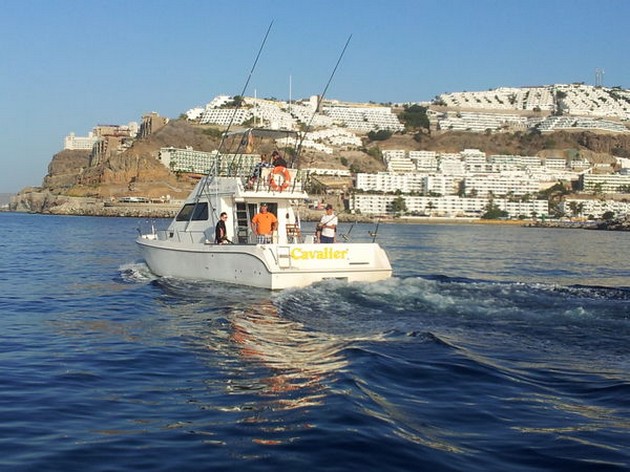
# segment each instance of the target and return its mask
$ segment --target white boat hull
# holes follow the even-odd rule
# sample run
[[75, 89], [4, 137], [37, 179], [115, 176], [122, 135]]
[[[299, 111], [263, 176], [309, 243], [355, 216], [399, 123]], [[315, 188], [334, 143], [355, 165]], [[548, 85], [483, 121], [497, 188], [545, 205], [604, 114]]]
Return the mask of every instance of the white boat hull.
[[375, 282], [391, 277], [392, 271], [387, 255], [379, 245], [374, 243], [304, 244], [276, 244], [220, 245], [157, 239], [153, 234], [139, 236], [137, 242], [150, 271], [159, 276], [196, 280], [206, 280], [250, 286], [274, 290], [307, 286], [316, 282], [328, 279], [339, 279], [349, 281]]

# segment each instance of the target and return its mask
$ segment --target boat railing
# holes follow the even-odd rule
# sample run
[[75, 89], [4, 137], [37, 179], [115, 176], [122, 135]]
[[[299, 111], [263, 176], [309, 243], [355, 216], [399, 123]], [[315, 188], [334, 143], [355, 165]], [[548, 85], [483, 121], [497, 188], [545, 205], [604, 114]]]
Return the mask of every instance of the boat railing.
[[155, 233], [157, 240], [173, 240], [177, 242], [184, 243], [196, 243], [203, 242], [207, 241], [208, 237], [205, 231], [192, 231], [188, 230], [184, 231], [176, 230], [160, 230]]

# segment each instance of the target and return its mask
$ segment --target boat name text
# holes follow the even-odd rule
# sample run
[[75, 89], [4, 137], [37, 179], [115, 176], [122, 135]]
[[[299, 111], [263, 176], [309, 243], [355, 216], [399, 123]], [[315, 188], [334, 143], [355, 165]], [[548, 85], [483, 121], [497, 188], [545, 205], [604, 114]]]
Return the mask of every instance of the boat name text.
[[300, 248], [293, 248], [291, 251], [291, 258], [294, 259], [306, 260], [311, 259], [347, 259], [348, 249], [340, 250], [335, 250], [331, 248], [326, 248], [322, 250], [304, 250]]

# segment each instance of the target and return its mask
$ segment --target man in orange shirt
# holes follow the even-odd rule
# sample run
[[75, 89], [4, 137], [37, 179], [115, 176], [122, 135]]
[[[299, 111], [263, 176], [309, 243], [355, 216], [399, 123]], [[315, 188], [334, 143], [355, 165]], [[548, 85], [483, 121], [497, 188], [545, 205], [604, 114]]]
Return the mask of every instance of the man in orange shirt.
[[267, 244], [272, 242], [272, 234], [277, 226], [277, 217], [272, 213], [268, 212], [268, 208], [266, 203], [262, 203], [260, 206], [260, 212], [255, 215], [252, 219], [252, 227], [257, 235], [257, 242], [260, 244]]

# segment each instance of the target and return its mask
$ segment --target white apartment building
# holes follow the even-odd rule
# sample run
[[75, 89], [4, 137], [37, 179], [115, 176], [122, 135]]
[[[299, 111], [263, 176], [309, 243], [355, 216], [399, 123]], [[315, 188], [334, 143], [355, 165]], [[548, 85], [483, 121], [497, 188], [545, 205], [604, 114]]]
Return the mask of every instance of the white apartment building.
[[[215, 160], [216, 151], [210, 152], [197, 151], [188, 146], [186, 149], [179, 149], [172, 147], [160, 148], [158, 159], [164, 166], [175, 172], [182, 172], [204, 174], [210, 171], [211, 167]], [[226, 154], [221, 156], [218, 174], [226, 174], [236, 166], [240, 169], [247, 171], [255, 166], [260, 160], [260, 154]]]
[[428, 193], [436, 194], [444, 196], [458, 193], [462, 178], [458, 176], [443, 174], [430, 174], [426, 176], [425, 191]]
[[464, 187], [466, 195], [470, 195], [482, 197], [490, 195], [501, 196], [511, 195], [518, 196], [535, 193], [539, 191], [539, 184], [538, 180], [532, 179], [526, 172], [505, 172], [494, 174], [483, 174], [467, 175], [464, 179]]
[[406, 193], [416, 192], [421, 193], [425, 192], [426, 186], [426, 175], [415, 173], [402, 174], [386, 172], [380, 172], [375, 174], [367, 173], [356, 173], [356, 188], [365, 191], [393, 192], [397, 190]]
[[544, 159], [544, 167], [549, 170], [565, 170], [567, 167], [567, 163], [565, 158], [559, 158], [549, 157]]
[[241, 124], [253, 117], [252, 111], [248, 109], [218, 108], [207, 108], [203, 113], [200, 119], [200, 124], [210, 124], [208, 123], [217, 124], [223, 126], [227, 126], [231, 123], [236, 124]]
[[[426, 214], [425, 207], [430, 204], [438, 214], [475, 216], [483, 211], [490, 197], [502, 209], [508, 212], [511, 217], [538, 215], [548, 215], [547, 201], [508, 202], [516, 197], [535, 194], [554, 185], [559, 181], [578, 181], [579, 174], [567, 168], [567, 161], [563, 158], [548, 158], [543, 160], [537, 156], [499, 155], [486, 156], [482, 151], [475, 149], [466, 149], [460, 153], [436, 153], [432, 151], [419, 151], [389, 150], [383, 151], [384, 159], [390, 162], [408, 160], [413, 162], [426, 161], [426, 170], [433, 169], [437, 161], [437, 172], [411, 172], [405, 173], [383, 172], [375, 174], [356, 174], [356, 188], [367, 193], [357, 194], [356, 209], [364, 213], [377, 214], [387, 213], [392, 201], [400, 194], [418, 193], [424, 196], [416, 201], [410, 195], [403, 195], [410, 213]], [[477, 169], [491, 169], [496, 172], [473, 172]], [[387, 195], [370, 195], [369, 192], [379, 192]], [[460, 199], [457, 195], [463, 191], [466, 197]], [[413, 160], [408, 157], [413, 155]]]
[[92, 150], [94, 144], [98, 141], [98, 137], [92, 132], [89, 132], [87, 137], [76, 136], [75, 133], [71, 133], [64, 138], [64, 149], [69, 150]]
[[185, 149], [180, 149], [172, 147], [160, 148], [158, 159], [164, 166], [174, 172], [206, 173], [210, 170], [211, 164], [214, 160], [215, 153], [199, 151], [193, 150], [190, 146]]
[[446, 175], [451, 175], [463, 177], [466, 173], [464, 162], [459, 158], [459, 155], [445, 154], [441, 154], [438, 160], [438, 168], [440, 172]]
[[336, 123], [347, 128], [367, 133], [367, 132], [379, 130], [402, 131], [404, 127], [393, 112], [390, 107], [381, 107], [377, 106], [369, 107], [341, 106], [324, 106], [323, 113], [328, 116]]
[[[482, 132], [486, 129], [499, 129], [505, 126], [521, 125], [520, 115], [508, 114], [509, 110], [520, 111], [524, 110], [542, 112], [552, 112], [560, 108], [565, 114], [594, 118], [608, 117], [624, 120], [630, 119], [630, 91], [616, 87], [611, 88], [581, 84], [556, 84], [547, 86], [537, 87], [510, 88], [504, 87], [486, 91], [459, 92], [443, 94], [438, 97], [440, 102], [448, 107], [469, 110], [478, 110], [477, 112], [463, 111], [456, 113], [443, 114], [440, 125], [442, 129], [457, 129]], [[622, 127], [617, 127], [614, 122], [599, 119], [585, 124], [612, 131], [625, 132]], [[545, 131], [549, 125], [564, 127], [566, 122], [553, 120], [540, 129]], [[507, 118], [504, 123], [500, 122], [503, 115]]]
[[487, 172], [487, 161], [485, 153], [477, 149], [464, 149], [460, 154], [461, 158], [463, 161], [466, 172]]
[[[440, 197], [418, 196], [411, 196], [403, 195], [407, 210], [407, 214], [412, 214], [420, 216], [463, 217], [480, 217], [486, 210], [490, 200], [486, 198], [463, 198], [453, 195]], [[350, 209], [362, 214], [377, 215], [391, 214], [392, 202], [400, 197], [393, 195], [354, 194], [350, 202]], [[547, 200], [536, 200], [525, 202], [511, 202], [506, 199], [493, 198], [492, 203], [502, 210], [506, 211], [511, 219], [523, 216], [528, 218], [534, 215], [538, 217], [547, 217], [549, 212]]]
[[583, 190], [587, 192], [594, 192], [596, 191], [604, 193], [625, 193], [623, 189], [630, 188], [630, 175], [614, 174], [585, 174], [580, 177], [580, 182]]
[[[630, 202], [617, 201], [613, 200], [589, 199], [585, 199], [565, 198], [560, 204], [559, 208], [562, 213], [569, 216], [591, 216], [595, 218], [601, 218], [606, 212], [611, 211], [615, 217], [619, 217], [630, 214]], [[583, 209], [582, 210], [579, 215], [574, 215], [572, 207], [574, 207]]]
[[415, 164], [416, 171], [421, 172], [427, 172], [429, 173], [438, 171], [438, 165], [439, 165], [437, 152], [433, 151], [409, 151], [408, 156], [411, 161]]

